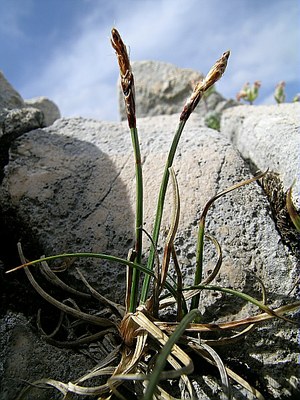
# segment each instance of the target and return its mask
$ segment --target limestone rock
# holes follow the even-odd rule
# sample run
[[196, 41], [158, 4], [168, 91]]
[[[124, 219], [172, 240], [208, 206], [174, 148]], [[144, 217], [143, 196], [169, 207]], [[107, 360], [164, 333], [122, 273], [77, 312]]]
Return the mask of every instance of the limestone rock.
[[44, 117], [44, 126], [48, 126], [52, 125], [55, 121], [61, 117], [60, 111], [57, 105], [52, 101], [45, 97], [35, 97], [37, 98], [27, 99], [25, 100], [25, 104], [32, 107], [39, 109], [43, 113]]
[[240, 152], [244, 159], [249, 160], [260, 169], [265, 170], [268, 168], [273, 171], [279, 173], [285, 190], [289, 188], [296, 178], [296, 183], [294, 191], [295, 200], [300, 210], [300, 166], [299, 162], [300, 146], [300, 103], [286, 103], [277, 105], [255, 106], [248, 106], [246, 105], [232, 108], [225, 111], [222, 115], [221, 128], [221, 132], [229, 138]]
[[5, 109], [0, 110], [0, 183], [3, 177], [3, 167], [7, 164], [8, 160], [8, 150], [11, 143], [14, 139], [18, 137], [24, 133], [43, 126], [43, 114], [38, 110], [34, 108], [28, 107], [21, 107], [23, 108]]
[[[136, 102], [136, 113], [137, 117], [144, 117], [180, 113], [187, 99], [191, 94], [196, 83], [203, 78], [203, 74], [190, 69], [179, 68], [171, 64], [155, 61], [140, 61], [132, 63], [132, 69], [134, 74]], [[195, 111], [203, 116], [207, 111], [215, 109], [221, 102], [218, 112], [231, 105], [218, 92], [214, 92], [207, 98], [206, 103], [201, 101]], [[118, 85], [119, 91], [119, 101], [120, 115], [122, 120], [126, 119], [123, 96], [121, 92], [120, 85]]]
[[[33, 381], [44, 378], [50, 374], [53, 379], [64, 380], [75, 379], [84, 373], [93, 366], [93, 362], [86, 356], [79, 353], [77, 354], [69, 349], [60, 349], [50, 345], [38, 337], [36, 332], [32, 329], [24, 315], [10, 312], [8, 312], [4, 317], [0, 319], [0, 373], [0, 399], [5, 400], [16, 399], [20, 391], [24, 386], [24, 381]], [[32, 389], [28, 398], [35, 398], [40, 400], [57, 399], [61, 399], [61, 394], [57, 391], [50, 388], [48, 390]]]
[[15, 138], [26, 132], [39, 128], [43, 126], [43, 117], [42, 113], [38, 109], [30, 107], [24, 107], [7, 110], [9, 109], [0, 110], [0, 122], [1, 130], [0, 139], [6, 138], [11, 141]]
[[0, 181], [2, 180], [3, 174], [3, 168], [6, 164], [8, 160], [8, 149], [12, 141], [24, 133], [45, 126], [52, 124], [54, 120], [60, 117], [59, 111], [56, 105], [52, 102], [44, 97], [35, 99], [35, 102], [29, 101], [25, 103], [19, 93], [13, 88], [0, 71]]
[[4, 108], [9, 109], [17, 108], [22, 107], [24, 106], [24, 102], [22, 98], [19, 93], [15, 90], [7, 80], [1, 71], [0, 72], [0, 110]]
[[[27, 257], [78, 251], [104, 252], [124, 257], [133, 243], [135, 191], [135, 175], [130, 136], [126, 123], [111, 123], [76, 118], [58, 120], [50, 127], [29, 132], [13, 143], [0, 194], [3, 218], [1, 230], [6, 232], [6, 240], [10, 235], [11, 226], [4, 225], [9, 216], [14, 215], [19, 227], [26, 227], [28, 233], [39, 240], [39, 248], [35, 246], [35, 254], [27, 252]], [[283, 245], [275, 228], [266, 199], [260, 187], [253, 183], [218, 200], [209, 213], [207, 220], [207, 230], [219, 240], [223, 250], [223, 265], [217, 284], [242, 290], [251, 295], [260, 298], [260, 289], [253, 276], [257, 275], [265, 283], [270, 305], [279, 306], [293, 286], [297, 277], [296, 260]], [[218, 133], [203, 126], [199, 115], [195, 115], [188, 121], [180, 143], [174, 165], [181, 197], [181, 215], [176, 246], [185, 284], [193, 284], [198, 220], [205, 203], [215, 194], [233, 184], [251, 176], [243, 160], [228, 140]], [[226, 347], [225, 357], [233, 357], [236, 350], [241, 363], [250, 366], [253, 380], [258, 382], [269, 398], [280, 398], [281, 393], [293, 393], [293, 385], [298, 384], [296, 367], [298, 354], [297, 329], [280, 321], [263, 326], [236, 347]], [[145, 193], [144, 228], [151, 234], [160, 181], [167, 154], [179, 117], [175, 115], [138, 119], [144, 175]], [[69, 283], [80, 285], [74, 267], [79, 265], [89, 282], [103, 294], [116, 301], [123, 302], [124, 295], [125, 273], [123, 266], [87, 259], [75, 261], [67, 271]], [[214, 295], [203, 293], [201, 308], [205, 322], [243, 317], [254, 311], [251, 307], [220, 293]], [[158, 251], [161, 253], [172, 215], [172, 191], [169, 187]], [[208, 241], [205, 250], [205, 276], [211, 271], [216, 261], [215, 251]], [[16, 236], [24, 243], [30, 238], [23, 232]], [[7, 288], [12, 275], [5, 275]], [[145, 238], [145, 255], [149, 243]]]

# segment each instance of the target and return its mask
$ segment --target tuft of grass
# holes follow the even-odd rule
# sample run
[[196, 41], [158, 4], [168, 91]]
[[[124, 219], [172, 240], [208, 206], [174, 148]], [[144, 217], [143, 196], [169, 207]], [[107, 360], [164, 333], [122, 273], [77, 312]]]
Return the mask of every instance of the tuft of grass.
[[[39, 327], [45, 339], [59, 346], [77, 346], [97, 341], [109, 333], [121, 339], [121, 343], [92, 370], [72, 382], [65, 382], [45, 378], [32, 384], [43, 389], [51, 387], [60, 391], [64, 399], [72, 399], [73, 395], [103, 399], [118, 398], [122, 399], [135, 398], [147, 400], [174, 398], [170, 387], [161, 381], [176, 380], [182, 398], [195, 399], [195, 391], [189, 373], [197, 371], [190, 356], [191, 351], [215, 367], [219, 373], [222, 398], [231, 399], [230, 378], [253, 394], [257, 399], [263, 399], [261, 393], [240, 376], [225, 365], [215, 348], [249, 335], [257, 325], [274, 318], [293, 323], [285, 315], [299, 309], [300, 303], [296, 301], [273, 310], [267, 303], [266, 290], [261, 281], [262, 301], [234, 289], [211, 284], [222, 268], [222, 248], [217, 239], [207, 234], [205, 229], [207, 213], [213, 203], [230, 192], [262, 178], [266, 173], [260, 173], [252, 178], [225, 189], [207, 201], [199, 220], [194, 284], [190, 288], [184, 285], [174, 243], [179, 222], [180, 208], [180, 197], [177, 179], [172, 166], [176, 151], [187, 120], [199, 102], [223, 74], [226, 68], [230, 52], [224, 52], [202, 81], [198, 82], [183, 108], [166, 161], [159, 193], [153, 232], [150, 237], [151, 245], [146, 265], [142, 264], [143, 216], [143, 187], [141, 158], [135, 112], [134, 79], [126, 47], [118, 31], [113, 28], [111, 42], [117, 56], [129, 128], [132, 140], [136, 177], [136, 203], [135, 244], [127, 259], [103, 253], [71, 253], [54, 255], [27, 262], [20, 243], [18, 249], [22, 265], [7, 272], [22, 268], [36, 291], [51, 304], [61, 310], [61, 317], [55, 330], [48, 335]], [[83, 258], [90, 257], [123, 265], [127, 270], [125, 305], [114, 303], [103, 296], [89, 284], [88, 280], [79, 269], [78, 274], [88, 293], [74, 289], [59, 279], [50, 265], [53, 260]], [[199, 310], [200, 292], [207, 290], [221, 292], [253, 304], [258, 308], [258, 313], [239, 320], [202, 324]], [[31, 272], [32, 266], [38, 266], [48, 280], [58, 286], [70, 297], [88, 299], [92, 297], [111, 310], [102, 317], [89, 312], [87, 308], [79, 308], [75, 300], [67, 304], [54, 298], [41, 287]], [[165, 241], [163, 255], [160, 260], [157, 250], [165, 199], [170, 179], [173, 189], [173, 210], [169, 233]], [[70, 316], [76, 321], [94, 328], [73, 341], [63, 342], [54, 339], [64, 322]], [[203, 279], [204, 238], [211, 241], [216, 249], [218, 257], [215, 267], [207, 278]], [[164, 322], [159, 319], [161, 310], [172, 306], [177, 314], [176, 322]], [[25, 399], [33, 385], [29, 385], [18, 395], [18, 400]], [[176, 279], [171, 279], [169, 268], [172, 259], [176, 273]], [[106, 376], [105, 383], [90, 385], [90, 379], [94, 382]], [[214, 336], [202, 340], [198, 335], [203, 332]]]

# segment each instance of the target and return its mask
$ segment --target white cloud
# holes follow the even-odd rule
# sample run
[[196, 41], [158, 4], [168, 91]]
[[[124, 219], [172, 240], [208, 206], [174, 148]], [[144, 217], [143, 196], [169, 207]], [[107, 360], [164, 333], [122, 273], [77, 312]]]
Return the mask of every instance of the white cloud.
[[[112, 54], [108, 38], [109, 31], [93, 27], [82, 26], [82, 21], [78, 26], [79, 33], [72, 43], [60, 43], [55, 50], [46, 66], [40, 75], [23, 87], [22, 92], [40, 93], [44, 94], [56, 101], [60, 108], [63, 115], [75, 115], [94, 116], [99, 118], [110, 117], [114, 116], [107, 108], [107, 104], [111, 102], [112, 92], [116, 90], [111, 81], [111, 68]], [[117, 78], [117, 66], [115, 72], [114, 82]]]
[[152, 59], [171, 62], [180, 66], [193, 68], [205, 73], [222, 52], [230, 48], [232, 53], [225, 76], [218, 85], [219, 91], [227, 97], [233, 97], [245, 81], [261, 80], [264, 85], [274, 85], [280, 80], [298, 80], [299, 54], [295, 49], [299, 48], [298, 28], [294, 24], [297, 18], [295, 10], [291, 9], [295, 2], [289, 0], [268, 2], [252, 0], [224, 2], [220, 0], [185, 0], [153, 0], [139, 1], [129, 0], [94, 3], [86, 0], [89, 5], [96, 4], [90, 13], [82, 15], [76, 28], [78, 33], [71, 44], [62, 42], [57, 44], [42, 72], [24, 87], [22, 92], [48, 96], [58, 103], [63, 115], [76, 115], [91, 116], [103, 119], [118, 119], [116, 82], [118, 75], [117, 63], [109, 42], [110, 29], [114, 24], [119, 29], [124, 39], [130, 45], [131, 59], [136, 60]]
[[[34, 82], [30, 82], [21, 91], [25, 93], [29, 92], [29, 85], [31, 93], [44, 93], [58, 103], [63, 115], [76, 115], [93, 116], [100, 118], [118, 119], [117, 92], [116, 85], [118, 74], [117, 63], [109, 41], [110, 29], [114, 24], [114, 18], [127, 43], [130, 43], [135, 59], [154, 58], [160, 58], [163, 51], [171, 41], [167, 34], [171, 31], [171, 21], [179, 8], [169, 8], [171, 1], [162, 1], [160, 17], [153, 27], [153, 23], [157, 18], [157, 10], [153, 5], [153, 1], [139, 2], [131, 15], [130, 1], [118, 2], [113, 16], [109, 15], [110, 9], [97, 9], [78, 22], [78, 36], [68, 48], [64, 42], [59, 45], [42, 74]], [[166, 38], [165, 45], [161, 38]], [[175, 6], [178, 0], [171, 3]], [[105, 23], [98, 23], [105, 19]], [[127, 22], [130, 14], [130, 23]], [[162, 49], [159, 44], [163, 44]]]
[[[244, 82], [248, 81], [252, 82], [256, 80], [262, 81], [262, 86], [270, 86], [274, 87], [280, 80], [291, 81], [299, 81], [299, 76], [300, 56], [298, 51], [300, 44], [299, 29], [296, 21], [298, 17], [296, 10], [288, 7], [281, 7], [280, 12], [270, 8], [264, 9], [262, 13], [254, 16], [240, 25], [240, 29], [238, 33], [238, 39], [234, 43], [231, 65], [228, 72], [227, 77], [222, 83], [226, 91], [235, 86], [239, 89]], [[283, 2], [277, 1], [277, 8], [279, 3], [283, 6]], [[296, 1], [290, 4], [296, 5]], [[233, 37], [234, 32], [230, 33]]]

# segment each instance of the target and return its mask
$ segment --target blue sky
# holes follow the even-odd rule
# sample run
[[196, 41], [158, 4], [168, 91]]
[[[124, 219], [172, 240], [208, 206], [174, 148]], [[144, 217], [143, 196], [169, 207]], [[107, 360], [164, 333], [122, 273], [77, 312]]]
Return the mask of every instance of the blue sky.
[[10, 82], [24, 98], [46, 96], [56, 102], [64, 116], [81, 116], [107, 120], [118, 120], [117, 90], [116, 85], [118, 74], [117, 62], [109, 41], [111, 27], [116, 26], [129, 48], [131, 60], [156, 60], [168, 62], [180, 67], [190, 68], [206, 73], [218, 57], [226, 50], [232, 50], [226, 74], [216, 87], [226, 98], [233, 98], [246, 81], [260, 80], [262, 85], [259, 103], [273, 104], [273, 89], [279, 81], [285, 80], [287, 85], [288, 102], [300, 89], [300, 0], [86, 0], [0, 0], [0, 68]]

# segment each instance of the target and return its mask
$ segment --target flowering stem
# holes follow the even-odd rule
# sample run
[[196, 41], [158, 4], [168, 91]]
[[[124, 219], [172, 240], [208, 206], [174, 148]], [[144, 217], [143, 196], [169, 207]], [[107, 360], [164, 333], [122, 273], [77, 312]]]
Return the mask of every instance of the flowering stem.
[[[155, 220], [152, 237], [153, 242], [150, 251], [147, 267], [151, 270], [153, 269], [156, 248], [157, 246], [160, 230], [163, 212], [165, 197], [170, 174], [168, 169], [172, 166], [177, 147], [183, 130], [186, 122], [186, 120], [181, 120], [179, 124], [172, 143], [165, 166], [164, 172], [160, 189]], [[140, 302], [144, 304], [148, 296], [148, 293], [150, 281], [150, 276], [146, 275], [143, 283]]]
[[[230, 51], [225, 51], [210, 70], [203, 81], [200, 81], [195, 87], [190, 97], [183, 108], [182, 112], [180, 116], [180, 121], [170, 149], [165, 167], [159, 194], [157, 209], [152, 238], [153, 239], [153, 243], [151, 247], [147, 267], [152, 270], [153, 268], [156, 249], [161, 225], [164, 203], [169, 177], [169, 168], [172, 166], [177, 147], [184, 127], [189, 117], [207, 90], [213, 86], [216, 81], [220, 79], [226, 69], [227, 63], [230, 53]], [[150, 281], [149, 274], [144, 278], [140, 301], [143, 305], [147, 299]]]
[[[135, 242], [134, 255], [132, 261], [141, 265], [142, 251], [143, 204], [143, 185], [141, 159], [138, 132], [136, 126], [135, 99], [135, 94], [134, 79], [126, 47], [118, 31], [114, 28], [112, 31], [111, 43], [116, 53], [120, 71], [121, 85], [123, 93], [128, 124], [130, 129], [135, 161], [136, 187], [136, 212], [135, 235]], [[136, 311], [139, 283], [140, 275], [140, 271], [136, 269], [133, 270], [129, 268], [127, 272], [127, 278], [126, 311], [132, 312]]]
[[[135, 255], [134, 262], [141, 265], [142, 251], [142, 244], [143, 210], [143, 184], [142, 171], [140, 149], [137, 130], [136, 127], [130, 129], [135, 158], [136, 191], [136, 210], [135, 233]], [[132, 273], [132, 281], [130, 301], [129, 312], [133, 312], [136, 310], [137, 302], [137, 297], [139, 285], [140, 272], [138, 269], [134, 269]]]

